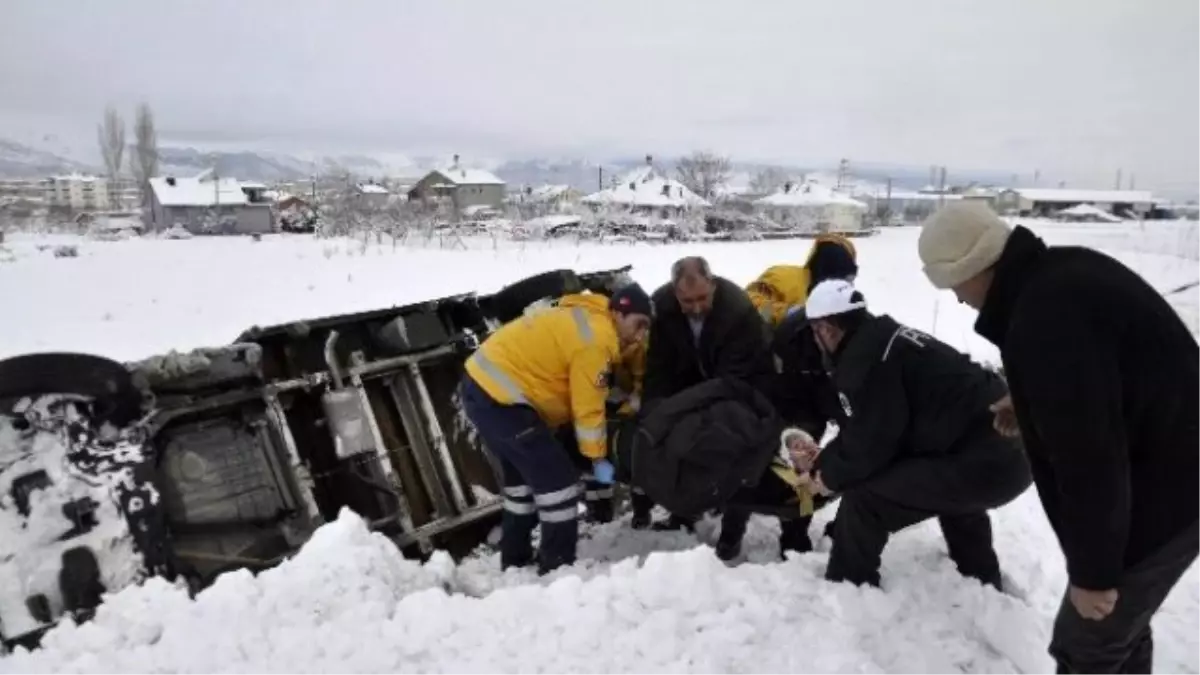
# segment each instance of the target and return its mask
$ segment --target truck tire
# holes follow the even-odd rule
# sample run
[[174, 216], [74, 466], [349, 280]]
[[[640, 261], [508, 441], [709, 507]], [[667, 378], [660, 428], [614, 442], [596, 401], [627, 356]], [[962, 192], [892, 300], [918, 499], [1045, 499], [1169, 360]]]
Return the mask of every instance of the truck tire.
[[577, 293], [583, 290], [583, 285], [578, 276], [573, 270], [561, 269], [535, 275], [518, 281], [503, 288], [495, 294], [492, 299], [494, 313], [501, 323], [506, 323], [520, 317], [526, 308], [532, 303], [545, 298], [558, 298], [569, 293]]
[[0, 410], [7, 410], [20, 399], [48, 394], [73, 394], [90, 397], [95, 400], [93, 415], [95, 420], [109, 422], [121, 428], [141, 416], [142, 394], [135, 386], [130, 372], [123, 364], [106, 358], [80, 353], [43, 353], [27, 355], [0, 360]]

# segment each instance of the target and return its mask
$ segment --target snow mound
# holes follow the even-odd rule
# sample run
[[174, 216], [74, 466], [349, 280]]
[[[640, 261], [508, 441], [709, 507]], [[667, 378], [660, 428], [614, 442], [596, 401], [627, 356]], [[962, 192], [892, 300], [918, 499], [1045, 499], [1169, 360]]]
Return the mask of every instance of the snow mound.
[[429, 588], [441, 593], [452, 565], [444, 554], [435, 555], [425, 566], [402, 558], [395, 546], [382, 535], [369, 532], [361, 518], [347, 510], [334, 522], [320, 529], [295, 558], [256, 576], [245, 570], [225, 574], [191, 601], [186, 590], [157, 577], [106, 598], [92, 621], [77, 625], [67, 620], [44, 637], [42, 649], [31, 653], [21, 650], [0, 661], [0, 672], [142, 672], [216, 671], [301, 672], [361, 668], [354, 666], [357, 651], [372, 651], [369, 634], [392, 619], [402, 598]]
[[461, 571], [439, 554], [423, 565], [404, 559], [385, 537], [369, 532], [361, 518], [344, 510], [338, 520], [322, 528], [295, 558], [256, 576], [244, 571], [227, 574], [191, 601], [186, 591], [157, 578], [109, 597], [92, 621], [78, 626], [68, 622], [46, 634], [41, 651], [19, 651], [0, 661], [1, 672], [579, 672], [712, 672], [1011, 671], [1042, 663], [1018, 663], [1003, 654], [1041, 654], [1044, 635], [1021, 627], [1041, 624], [1028, 605], [957, 576], [948, 564], [936, 565], [894, 590], [862, 589], [823, 581], [824, 555], [807, 555], [779, 563], [726, 568], [706, 547], [650, 554], [640, 566], [634, 557], [599, 570], [589, 578], [573, 574], [495, 590], [482, 598], [455, 591]]

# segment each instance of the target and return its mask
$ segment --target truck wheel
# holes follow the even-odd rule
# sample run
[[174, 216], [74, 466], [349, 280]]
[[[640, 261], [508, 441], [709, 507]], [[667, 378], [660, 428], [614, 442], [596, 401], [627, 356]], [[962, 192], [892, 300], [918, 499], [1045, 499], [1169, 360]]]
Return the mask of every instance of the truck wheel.
[[92, 355], [75, 353], [44, 353], [27, 355], [0, 360], [0, 410], [7, 410], [20, 399], [50, 394], [72, 394], [90, 397], [95, 400], [93, 415], [96, 421], [105, 421], [121, 427], [141, 417], [142, 394], [134, 385], [132, 375], [123, 364], [109, 359]]
[[494, 313], [499, 321], [506, 323], [520, 317], [528, 305], [545, 298], [558, 298], [569, 293], [577, 293], [583, 290], [583, 285], [578, 276], [573, 270], [561, 269], [535, 275], [518, 281], [503, 288], [492, 297]]

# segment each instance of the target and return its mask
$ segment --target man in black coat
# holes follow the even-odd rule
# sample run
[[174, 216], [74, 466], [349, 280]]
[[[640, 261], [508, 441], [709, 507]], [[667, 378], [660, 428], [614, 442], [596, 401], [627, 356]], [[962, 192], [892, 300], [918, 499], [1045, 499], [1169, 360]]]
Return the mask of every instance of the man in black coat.
[[652, 297], [656, 314], [651, 328], [642, 398], [644, 402], [668, 397], [703, 381], [718, 377], [736, 378], [761, 387], [774, 371], [764, 322], [744, 290], [729, 280], [713, 275], [706, 259], [689, 256], [678, 261], [672, 267], [671, 281], [655, 291]]
[[[651, 327], [642, 395], [643, 406], [666, 398], [707, 380], [720, 377], [738, 379], [758, 388], [768, 388], [774, 367], [767, 339], [766, 325], [744, 290], [728, 280], [713, 275], [707, 261], [699, 256], [679, 259], [672, 267], [671, 280], [653, 294], [655, 317]], [[652, 500], [634, 493], [634, 527], [648, 526]], [[695, 519], [677, 515], [656, 527], [660, 529], [691, 528]]]
[[815, 287], [805, 307], [817, 341], [828, 360], [846, 415], [837, 437], [816, 457], [813, 481], [818, 494], [841, 493], [827, 575], [828, 580], [878, 585], [881, 555], [891, 534], [932, 517], [938, 518], [951, 557], [962, 574], [1000, 588], [1001, 576], [987, 511], [1012, 501], [1031, 484], [1029, 467], [1019, 446], [993, 429], [989, 406], [1007, 394], [1003, 381], [961, 353], [930, 336], [899, 324], [889, 316], [869, 314], [863, 296], [846, 280], [828, 280]]
[[944, 208], [924, 225], [918, 248], [928, 276], [935, 287], [954, 290], [959, 300], [979, 310], [975, 331], [999, 347], [1012, 396], [996, 407], [996, 426], [1020, 435], [1029, 456], [1040, 499], [1066, 558], [1069, 586], [1058, 614], [1050, 649], [1061, 672], [1150, 672], [1152, 665], [1151, 617], [1197, 556], [1200, 482], [1200, 394], [1200, 347], [1165, 299], [1134, 272], [1106, 255], [1081, 247], [1048, 247], [1028, 229], [1010, 227], [987, 208], [957, 206]]

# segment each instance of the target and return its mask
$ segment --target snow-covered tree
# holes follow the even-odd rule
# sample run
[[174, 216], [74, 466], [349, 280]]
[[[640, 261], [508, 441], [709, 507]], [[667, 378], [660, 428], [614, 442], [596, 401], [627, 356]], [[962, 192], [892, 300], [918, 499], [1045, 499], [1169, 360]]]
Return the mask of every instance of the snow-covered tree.
[[130, 160], [132, 171], [139, 187], [142, 191], [144, 204], [148, 199], [149, 179], [158, 175], [159, 156], [154, 118], [153, 113], [148, 104], [142, 103], [137, 108], [134, 125], [135, 137], [135, 151]]
[[103, 121], [97, 126], [97, 132], [101, 155], [109, 183], [108, 190], [110, 197], [116, 197], [116, 181], [120, 173], [126, 146], [126, 128], [124, 120], [114, 106], [108, 106], [105, 111]]
[[718, 189], [728, 182], [732, 169], [732, 165], [729, 158], [705, 151], [698, 151], [679, 160], [676, 167], [679, 182], [703, 198], [713, 200], [716, 196]]
[[785, 184], [790, 178], [788, 174], [783, 170], [777, 167], [766, 167], [755, 174], [752, 178], [750, 184], [751, 191], [756, 194], [767, 194], [775, 192]]

